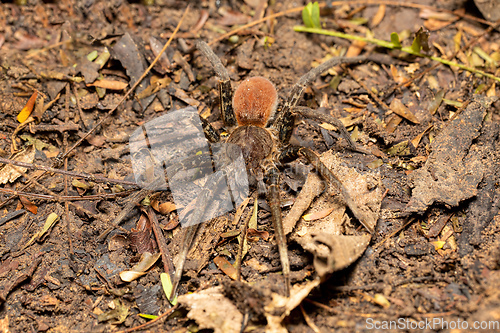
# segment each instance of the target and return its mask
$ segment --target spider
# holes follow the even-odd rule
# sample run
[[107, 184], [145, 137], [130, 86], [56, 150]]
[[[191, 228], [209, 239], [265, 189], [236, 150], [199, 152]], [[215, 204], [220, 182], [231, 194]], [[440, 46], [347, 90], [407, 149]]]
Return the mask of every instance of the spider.
[[[219, 78], [219, 93], [222, 119], [228, 135], [224, 140], [208, 121], [202, 119], [203, 129], [208, 139], [213, 143], [225, 140], [225, 143], [234, 144], [240, 148], [244, 158], [248, 174], [259, 181], [267, 183], [267, 200], [271, 210], [271, 217], [275, 232], [285, 284], [286, 296], [290, 296], [290, 268], [285, 235], [283, 230], [279, 191], [279, 175], [278, 167], [301, 156], [305, 157], [326, 181], [335, 186], [356, 219], [372, 233], [373, 229], [362, 212], [349, 195], [339, 179], [321, 162], [317, 154], [308, 148], [294, 146], [289, 143], [295, 123], [295, 116], [298, 115], [334, 125], [352, 150], [364, 151], [356, 147], [342, 123], [333, 117], [297, 105], [306, 86], [314, 79], [329, 68], [342, 64], [356, 64], [368, 60], [367, 55], [348, 58], [342, 57], [332, 58], [302, 76], [291, 89], [283, 105], [278, 106], [278, 95], [275, 87], [268, 79], [261, 77], [252, 77], [245, 80], [238, 86], [233, 95], [229, 75], [222, 63], [209, 46], [204, 41], [198, 41], [196, 46], [209, 61]], [[196, 227], [187, 227], [179, 261], [180, 265], [175, 272], [172, 295], [174, 294], [182, 273], [182, 263], [196, 232]], [[208, 193], [198, 196], [197, 205], [205, 200]]]

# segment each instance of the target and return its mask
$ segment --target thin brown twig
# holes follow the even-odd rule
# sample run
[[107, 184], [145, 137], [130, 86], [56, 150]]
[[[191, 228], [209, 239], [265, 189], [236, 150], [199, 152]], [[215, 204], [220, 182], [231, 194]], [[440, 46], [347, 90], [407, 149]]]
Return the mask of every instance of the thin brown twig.
[[[69, 205], [68, 201], [65, 201], [65, 207], [63, 219], [64, 220], [66, 235], [68, 240], [69, 250], [70, 255], [73, 255], [72, 236], [70, 231], [69, 212]], [[70, 92], [70, 88], [69, 84], [66, 84], [66, 102], [65, 100], [66, 112], [65, 123], [69, 123], [69, 106]], [[64, 195], [67, 196], [68, 194], [68, 175], [64, 175]], [[67, 149], [68, 139], [68, 132], [65, 131], [63, 134], [63, 145], [64, 149]], [[68, 160], [67, 156], [64, 160], [64, 170], [67, 171], [68, 164]]]
[[361, 87], [367, 91], [367, 92], [375, 102], [381, 106], [387, 111], [390, 111], [385, 114], [389, 114], [389, 112], [392, 112], [389, 106], [383, 101], [370, 89], [366, 86], [358, 76], [354, 74], [354, 73], [351, 69], [347, 68], [347, 70], [350, 75]]
[[64, 202], [67, 201], [82, 201], [101, 200], [110, 199], [118, 197], [127, 196], [134, 192], [136, 190], [127, 190], [122, 192], [114, 193], [104, 193], [92, 195], [80, 196], [60, 196], [56, 197], [52, 195], [43, 194], [27, 192], [20, 191], [4, 188], [0, 188], [0, 192], [11, 194], [15, 197], [16, 196], [22, 196], [48, 200], [59, 201], [59, 199]]
[[172, 277], [175, 269], [174, 268], [172, 257], [169, 251], [161, 228], [160, 228], [158, 220], [156, 214], [151, 206], [149, 206], [146, 211], [146, 213], [152, 225], [156, 240], [162, 257], [162, 261], [164, 266], [165, 273], [169, 274]]
[[42, 170], [46, 172], [55, 173], [61, 174], [73, 177], [86, 179], [91, 181], [100, 182], [107, 182], [121, 184], [125, 185], [138, 186], [135, 182], [123, 180], [104, 177], [85, 173], [81, 173], [69, 171], [58, 169], [36, 164], [17, 161], [0, 157], [0, 163], [14, 165], [20, 167], [26, 168], [32, 170]]
[[379, 247], [395, 235], [400, 232], [417, 219], [413, 217], [411, 217], [400, 227], [395, 230], [388, 235], [381, 241], [373, 246], [373, 249], [375, 249]]
[[320, 329], [315, 324], [310, 318], [305, 311], [302, 304], [299, 305], [299, 306], [303, 316], [308, 326], [316, 333], [321, 333]]
[[[62, 202], [67, 202], [76, 209], [81, 211], [95, 219], [100, 219], [100, 217], [86, 209], [77, 205], [72, 202], [63, 199], [62, 197], [48, 189], [43, 185], [38, 182], [35, 178], [26, 173], [15, 166], [13, 166], [14, 169], [28, 179], [31, 183], [40, 188], [44, 191], [50, 194], [55, 197], [56, 200]], [[122, 231], [128, 233], [128, 230], [118, 226], [113, 226], [117, 228], [118, 228]], [[103, 219], [100, 220], [106, 224], [110, 224], [111, 222], [107, 220]], [[0, 189], [3, 190], [5, 189]], [[13, 197], [9, 198], [10, 199]]]

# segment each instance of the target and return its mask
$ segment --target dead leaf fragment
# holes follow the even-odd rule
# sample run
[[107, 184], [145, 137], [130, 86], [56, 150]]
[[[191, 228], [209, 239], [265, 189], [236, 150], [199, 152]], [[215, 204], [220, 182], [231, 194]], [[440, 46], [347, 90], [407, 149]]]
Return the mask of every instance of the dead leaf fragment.
[[120, 81], [104, 79], [100, 80], [98, 80], [90, 84], [87, 84], [87, 86], [92, 86], [113, 90], [121, 90], [125, 89], [128, 85], [128, 83]]
[[303, 218], [306, 221], [312, 221], [320, 219], [325, 217], [329, 215], [335, 208], [336, 207], [332, 207], [321, 211], [309, 214], [303, 215], [302, 219]]
[[383, 5], [380, 5], [376, 13], [373, 17], [371, 22], [372, 28], [376, 26], [381, 23], [385, 15], [386, 9], [386, 5], [382, 4]]
[[129, 270], [120, 272], [119, 275], [121, 279], [125, 282], [130, 282], [147, 273], [144, 273], [151, 268], [161, 256], [161, 253], [152, 254], [147, 252], [142, 253], [140, 261]]
[[32, 95], [26, 104], [17, 116], [17, 120], [21, 123], [22, 123], [28, 119], [28, 118], [31, 114], [34, 108], [35, 103], [38, 95], [38, 91], [34, 91]]
[[24, 208], [34, 214], [37, 214], [37, 206], [24, 196], [19, 196], [19, 198]]
[[237, 280], [237, 271], [235, 267], [225, 258], [221, 256], [216, 256], [218, 257], [214, 258], [214, 262], [217, 266], [220, 269], [233, 280]]
[[129, 307], [125, 304], [121, 302], [117, 299], [115, 299], [112, 304], [113, 309], [98, 315], [98, 320], [99, 322], [108, 321], [113, 324], [120, 324], [124, 322], [127, 317], [129, 313]]
[[395, 113], [400, 116], [412, 122], [413, 123], [417, 124], [421, 123], [419, 121], [411, 111], [398, 99], [393, 99], [393, 100], [390, 105], [390, 109]]
[[[3, 164], [0, 168], [0, 184], [5, 184], [8, 182], [13, 182], [22, 175], [19, 171], [26, 172], [26, 168]], [[35, 155], [35, 149], [33, 145], [31, 145], [26, 148], [10, 157], [10, 159], [20, 162], [28, 163], [32, 163], [34, 159]]]
[[178, 297], [178, 302], [186, 307], [190, 310], [187, 315], [187, 317], [194, 320], [198, 323], [200, 329], [213, 329], [215, 333], [239, 333], [240, 331], [243, 315], [233, 303], [222, 294], [222, 287], [214, 287], [202, 291], [189, 294], [182, 295]]

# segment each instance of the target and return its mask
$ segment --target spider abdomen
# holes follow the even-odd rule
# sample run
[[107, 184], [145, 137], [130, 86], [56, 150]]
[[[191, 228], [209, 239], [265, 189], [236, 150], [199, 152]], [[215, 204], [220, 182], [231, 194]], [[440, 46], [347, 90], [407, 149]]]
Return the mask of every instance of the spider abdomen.
[[274, 112], [277, 106], [278, 96], [275, 87], [268, 79], [261, 77], [252, 77], [243, 81], [236, 90], [233, 97], [233, 108], [238, 124], [241, 126], [251, 125], [261, 127], [265, 127], [269, 118]]
[[263, 128], [254, 126], [240, 126], [234, 130], [228, 138], [227, 143], [231, 143], [240, 147], [247, 166], [250, 169], [258, 167], [261, 161], [268, 157], [272, 152], [274, 145], [273, 140], [269, 131]]

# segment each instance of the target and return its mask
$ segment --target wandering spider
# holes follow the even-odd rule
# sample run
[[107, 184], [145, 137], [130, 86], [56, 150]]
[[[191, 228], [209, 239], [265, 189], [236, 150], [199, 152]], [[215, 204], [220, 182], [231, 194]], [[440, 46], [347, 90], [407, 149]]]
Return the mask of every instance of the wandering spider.
[[[340, 121], [329, 115], [322, 114], [307, 108], [297, 106], [305, 87], [320, 74], [335, 65], [359, 63], [368, 60], [366, 56], [348, 58], [340, 57], [330, 59], [301, 77], [291, 90], [283, 105], [278, 107], [278, 94], [273, 84], [266, 78], [254, 77], [244, 80], [236, 90], [233, 97], [229, 75], [219, 59], [205, 42], [199, 41], [196, 46], [210, 62], [220, 80], [219, 84], [220, 104], [223, 123], [229, 135], [225, 142], [239, 147], [244, 157], [248, 174], [257, 181], [267, 183], [267, 198], [271, 211], [271, 218], [274, 226], [285, 283], [286, 295], [290, 295], [290, 269], [285, 236], [283, 230], [279, 191], [279, 175], [278, 166], [302, 156], [308, 160], [325, 180], [336, 188], [354, 216], [369, 232], [373, 232], [373, 227], [367, 221], [365, 214], [356, 205], [345, 189], [341, 182], [320, 160], [317, 154], [308, 148], [293, 146], [289, 142], [297, 115], [328, 123], [336, 127], [351, 149], [361, 151], [352, 141], [347, 131]], [[196, 226], [189, 226], [186, 231], [174, 279], [172, 297], [182, 275], [183, 263], [196, 232]], [[221, 142], [221, 137], [208, 121], [202, 119], [204, 133], [212, 143]], [[198, 211], [192, 214], [203, 214], [203, 204], [209, 192], [200, 194], [196, 206]]]

